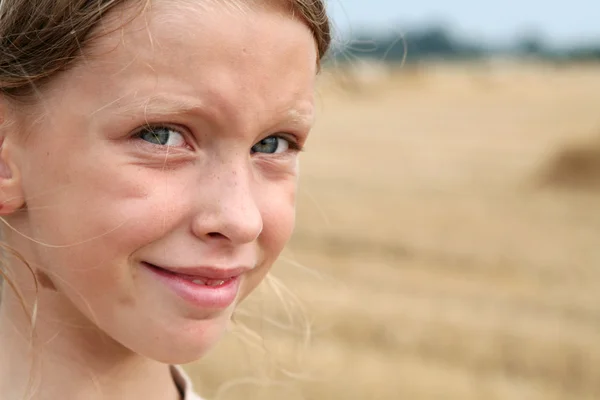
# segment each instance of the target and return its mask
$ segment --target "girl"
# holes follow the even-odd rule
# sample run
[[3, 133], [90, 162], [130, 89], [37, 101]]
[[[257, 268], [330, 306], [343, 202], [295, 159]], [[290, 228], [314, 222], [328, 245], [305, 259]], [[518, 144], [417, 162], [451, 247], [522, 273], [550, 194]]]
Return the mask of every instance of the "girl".
[[0, 399], [23, 399], [194, 399], [187, 380], [175, 365], [194, 361], [214, 346], [223, 333], [237, 305], [260, 283], [291, 235], [294, 218], [294, 201], [298, 175], [297, 157], [313, 124], [315, 76], [330, 39], [328, 20], [320, 0], [5, 0], [0, 2], [0, 142], [0, 201], [5, 247], [3, 268], [4, 282], [0, 313]]

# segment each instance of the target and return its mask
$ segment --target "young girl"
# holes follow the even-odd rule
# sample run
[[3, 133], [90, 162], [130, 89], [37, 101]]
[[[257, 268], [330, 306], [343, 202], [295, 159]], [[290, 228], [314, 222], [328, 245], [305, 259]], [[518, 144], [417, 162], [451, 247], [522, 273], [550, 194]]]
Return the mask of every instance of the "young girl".
[[328, 21], [321, 0], [5, 0], [0, 2], [0, 142], [0, 203], [5, 247], [2, 270], [4, 277], [0, 315], [0, 400], [40, 399], [119, 399], [170, 400], [195, 398], [183, 373], [175, 365], [195, 361], [212, 348], [224, 332], [237, 305], [260, 283], [288, 240], [293, 229], [299, 153], [313, 124], [315, 74], [330, 41]]

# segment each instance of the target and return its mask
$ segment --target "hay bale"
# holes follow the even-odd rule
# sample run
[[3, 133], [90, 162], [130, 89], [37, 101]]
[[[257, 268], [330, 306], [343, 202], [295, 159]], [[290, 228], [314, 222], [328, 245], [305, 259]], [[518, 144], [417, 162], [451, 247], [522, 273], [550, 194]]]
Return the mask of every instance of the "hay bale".
[[570, 188], [575, 189], [596, 190], [600, 190], [600, 135], [594, 140], [570, 145], [558, 151], [543, 170], [541, 177], [541, 183], [545, 186]]

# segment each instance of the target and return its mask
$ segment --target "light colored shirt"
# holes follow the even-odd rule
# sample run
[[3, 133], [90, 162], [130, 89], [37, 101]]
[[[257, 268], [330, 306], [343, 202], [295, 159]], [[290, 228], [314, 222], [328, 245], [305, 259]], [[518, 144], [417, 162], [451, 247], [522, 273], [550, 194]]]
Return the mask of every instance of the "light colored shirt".
[[183, 396], [181, 400], [204, 400], [193, 391], [193, 387], [192, 383], [190, 379], [182, 368], [178, 366], [171, 366], [171, 370], [174, 381], [176, 385], [179, 389]]

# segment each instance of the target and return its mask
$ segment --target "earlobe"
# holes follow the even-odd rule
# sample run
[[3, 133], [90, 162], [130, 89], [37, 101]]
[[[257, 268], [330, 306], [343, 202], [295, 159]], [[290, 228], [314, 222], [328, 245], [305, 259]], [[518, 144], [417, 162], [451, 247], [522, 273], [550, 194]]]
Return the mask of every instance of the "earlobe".
[[18, 169], [11, 159], [11, 148], [5, 137], [0, 136], [0, 216], [4, 216], [9, 215], [20, 209], [24, 206], [24, 194], [22, 188], [22, 184]]

